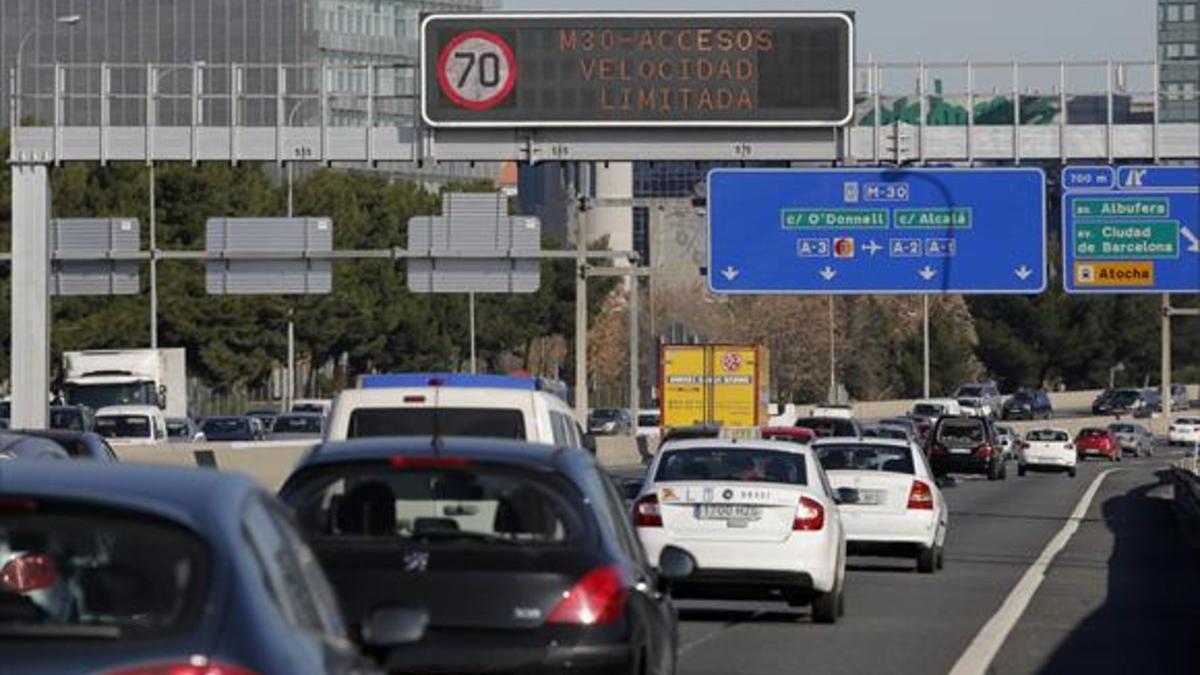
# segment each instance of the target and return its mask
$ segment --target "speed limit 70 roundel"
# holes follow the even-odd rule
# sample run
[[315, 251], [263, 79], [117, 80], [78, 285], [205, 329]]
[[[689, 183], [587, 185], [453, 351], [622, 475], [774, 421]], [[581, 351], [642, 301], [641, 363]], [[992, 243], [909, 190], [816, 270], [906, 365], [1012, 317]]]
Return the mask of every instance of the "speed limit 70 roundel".
[[500, 104], [512, 91], [517, 81], [517, 68], [515, 54], [512, 48], [504, 39], [492, 32], [483, 30], [470, 30], [455, 36], [440, 52], [437, 65], [437, 73], [440, 89], [450, 100], [460, 107], [472, 110], [486, 110]]

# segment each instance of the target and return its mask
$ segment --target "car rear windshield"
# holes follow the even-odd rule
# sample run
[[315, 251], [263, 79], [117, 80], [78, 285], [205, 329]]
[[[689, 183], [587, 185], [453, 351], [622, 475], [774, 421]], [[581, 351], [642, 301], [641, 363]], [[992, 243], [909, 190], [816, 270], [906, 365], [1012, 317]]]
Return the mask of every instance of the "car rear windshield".
[[655, 482], [692, 481], [719, 481], [781, 483], [795, 485], [806, 485], [806, 474], [805, 459], [802, 454], [745, 448], [718, 447], [714, 448], [689, 448], [670, 451], [660, 463], [654, 478]]
[[431, 436], [435, 435], [514, 439], [526, 439], [526, 433], [522, 411], [511, 409], [430, 408], [362, 408], [351, 413], [347, 438], [391, 436]]
[[869, 444], [838, 444], [818, 446], [815, 451], [819, 460], [826, 471], [846, 470], [863, 471], [878, 471], [907, 474], [916, 473], [911, 450], [901, 447], [893, 447]]
[[1136, 430], [1133, 425], [1123, 424], [1114, 424], [1109, 426], [1109, 430], [1114, 433], [1132, 433]]
[[297, 513], [301, 526], [316, 540], [366, 540], [393, 543], [404, 541], [449, 542], [492, 546], [560, 546], [581, 541], [588, 531], [582, 497], [562, 478], [517, 468], [448, 460], [445, 468], [429, 466], [431, 460], [413, 460], [413, 468], [394, 466], [399, 460], [390, 465], [359, 463], [320, 470], [305, 476], [287, 499]]
[[1200, 418], [1178, 418], [1176, 421], [1177, 424], [1182, 424], [1193, 425], [1200, 424]]
[[207, 547], [195, 534], [170, 522], [128, 511], [109, 509], [90, 504], [7, 496], [0, 499], [0, 640], [40, 638], [65, 640], [151, 637], [189, 630], [198, 622], [207, 596], [211, 564]]
[[188, 438], [191, 436], [189, 426], [186, 422], [176, 421], [167, 421], [166, 425], [168, 436], [175, 438]]
[[1062, 442], [1069, 441], [1069, 436], [1065, 431], [1047, 430], [1035, 430], [1027, 433], [1026, 440], [1036, 442]]
[[657, 414], [643, 414], [638, 416], [638, 426], [645, 427], [652, 427], [659, 426], [660, 422], [660, 415], [656, 413]]
[[272, 428], [273, 433], [321, 433], [322, 429], [322, 421], [320, 417], [310, 416], [281, 416], [275, 419]]
[[1143, 395], [1139, 392], [1133, 391], [1120, 391], [1113, 395], [1112, 402], [1118, 405], [1128, 405], [1137, 401]]
[[810, 429], [819, 437], [852, 437], [858, 435], [858, 428], [851, 420], [836, 418], [810, 417], [797, 419], [793, 426]]
[[907, 432], [902, 428], [891, 426], [878, 426], [874, 427], [869, 427], [864, 429], [862, 434], [864, 437], [881, 438], [901, 440], [906, 440], [908, 436]]
[[614, 409], [598, 409], [593, 411], [591, 415], [593, 419], [604, 420], [611, 420], [618, 419], [621, 411]]
[[1078, 435], [1083, 438], [1093, 438], [1106, 436], [1108, 432], [1103, 429], [1091, 428], [1087, 428], [1080, 431]]
[[974, 447], [985, 442], [985, 424], [981, 421], [970, 419], [946, 419], [939, 425], [936, 440], [943, 445], [949, 447]]
[[97, 433], [107, 438], [150, 438], [150, 422], [148, 417], [134, 415], [132, 416], [109, 416], [97, 417], [95, 424]]
[[205, 433], [230, 433], [243, 432], [249, 430], [249, 425], [247, 421], [242, 419], [211, 419], [204, 422], [202, 428]]
[[939, 416], [945, 413], [945, 407], [941, 405], [931, 404], [916, 404], [913, 408], [913, 413], [917, 415], [926, 416]]
[[983, 395], [983, 390], [981, 386], [963, 386], [959, 388], [957, 395], [964, 397], [979, 397]]

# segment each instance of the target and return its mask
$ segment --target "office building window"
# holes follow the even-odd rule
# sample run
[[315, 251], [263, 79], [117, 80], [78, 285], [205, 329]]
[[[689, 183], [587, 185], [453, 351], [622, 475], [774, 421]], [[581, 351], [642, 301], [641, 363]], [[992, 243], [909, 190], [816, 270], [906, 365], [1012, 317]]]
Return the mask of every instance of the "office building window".
[[635, 206], [632, 211], [633, 225], [633, 242], [634, 250], [638, 252], [641, 257], [640, 264], [644, 266], [650, 264], [649, 207], [641, 206]]
[[1197, 58], [1197, 43], [1183, 43], [1181, 53], [1184, 58]]
[[1165, 54], [1166, 58], [1171, 59], [1179, 58], [1181, 54], [1181, 45], [1176, 43], [1170, 43], [1166, 45], [1166, 52]]
[[1175, 4], [1167, 5], [1167, 22], [1178, 22], [1180, 19], [1180, 6]]
[[1196, 5], [1194, 4], [1183, 5], [1181, 16], [1182, 20], [1188, 22], [1196, 20]]

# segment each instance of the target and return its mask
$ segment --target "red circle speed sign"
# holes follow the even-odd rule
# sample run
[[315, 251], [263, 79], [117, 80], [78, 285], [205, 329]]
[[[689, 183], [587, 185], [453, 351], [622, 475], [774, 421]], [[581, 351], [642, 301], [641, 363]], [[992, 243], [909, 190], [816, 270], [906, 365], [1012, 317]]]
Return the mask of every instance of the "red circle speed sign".
[[443, 93], [458, 106], [473, 110], [486, 110], [502, 102], [511, 92], [516, 84], [517, 72], [515, 53], [505, 40], [492, 32], [481, 30], [471, 30], [455, 36], [442, 50], [438, 58], [437, 71], [439, 85]]

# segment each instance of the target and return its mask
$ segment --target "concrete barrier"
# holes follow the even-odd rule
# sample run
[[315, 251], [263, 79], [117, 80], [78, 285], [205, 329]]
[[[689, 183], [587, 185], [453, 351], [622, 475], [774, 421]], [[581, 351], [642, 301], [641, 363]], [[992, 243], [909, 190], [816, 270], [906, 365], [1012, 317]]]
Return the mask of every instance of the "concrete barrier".
[[239, 472], [250, 476], [272, 492], [277, 491], [304, 453], [313, 447], [313, 443], [298, 443], [265, 442], [261, 443], [186, 443], [151, 446], [113, 446], [121, 462], [161, 464], [202, 468], [201, 464], [208, 456], [213, 459], [218, 470]]

